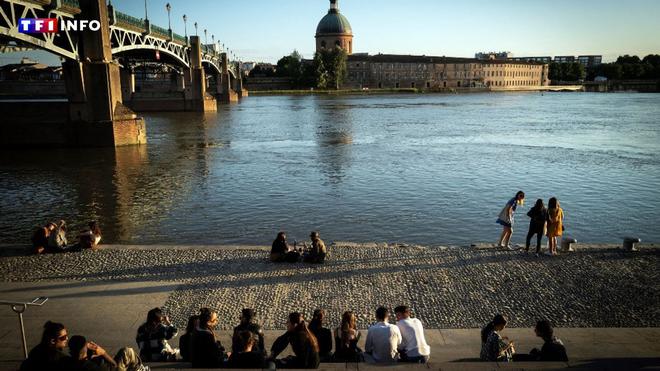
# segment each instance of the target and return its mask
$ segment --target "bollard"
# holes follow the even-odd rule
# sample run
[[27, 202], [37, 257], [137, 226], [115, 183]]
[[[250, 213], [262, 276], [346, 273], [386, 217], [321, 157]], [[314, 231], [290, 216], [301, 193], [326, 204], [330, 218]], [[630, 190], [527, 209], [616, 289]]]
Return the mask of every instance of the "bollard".
[[569, 237], [565, 237], [561, 239], [561, 244], [562, 252], [572, 252], [576, 251], [574, 247], [572, 245], [577, 244], [577, 240], [575, 238]]
[[641, 238], [631, 237], [624, 237], [623, 242], [623, 249], [627, 251], [638, 251], [636, 245], [641, 242]]

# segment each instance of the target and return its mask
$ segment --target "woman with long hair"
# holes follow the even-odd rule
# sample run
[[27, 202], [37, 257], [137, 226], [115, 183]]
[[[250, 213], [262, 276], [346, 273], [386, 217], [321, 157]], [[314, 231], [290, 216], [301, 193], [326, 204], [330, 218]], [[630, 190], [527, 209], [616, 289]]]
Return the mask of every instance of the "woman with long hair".
[[[294, 312], [289, 315], [287, 323], [287, 332], [275, 340], [271, 349], [271, 358], [276, 361], [277, 368], [285, 368], [314, 369], [318, 368], [320, 362], [318, 341], [314, 335], [309, 329], [302, 314], [297, 312]], [[283, 359], [276, 359], [276, 357], [284, 351], [288, 345], [291, 345], [294, 355]]]
[[21, 364], [20, 371], [36, 371], [56, 369], [60, 368], [69, 357], [64, 351], [68, 343], [68, 332], [62, 323], [47, 321], [43, 327], [41, 342], [30, 351], [27, 359]]
[[563, 210], [560, 206], [558, 199], [554, 197], [549, 200], [548, 205], [548, 215], [547, 234], [549, 242], [549, 255], [557, 255], [557, 237], [561, 237], [563, 233], [563, 224], [564, 214]]
[[498, 242], [498, 247], [505, 247], [510, 250], [514, 250], [510, 245], [510, 239], [513, 233], [514, 217], [515, 212], [518, 206], [522, 206], [524, 204], [525, 194], [523, 191], [518, 191], [514, 197], [508, 201], [500, 213], [496, 222], [501, 225], [502, 225], [503, 229], [502, 233]]
[[491, 361], [506, 362], [512, 360], [515, 351], [513, 342], [508, 340], [508, 338], [500, 336], [500, 332], [506, 327], [507, 322], [506, 318], [501, 314], [497, 314], [481, 331], [481, 339], [482, 345], [480, 357], [483, 361]]
[[350, 311], [347, 311], [343, 313], [340, 326], [336, 328], [334, 333], [336, 349], [335, 354], [335, 360], [339, 361], [354, 362], [358, 362], [362, 360], [362, 351], [357, 345], [361, 335], [357, 328], [357, 319], [354, 313]]
[[325, 313], [324, 309], [316, 309], [313, 314], [313, 317], [309, 324], [308, 328], [314, 335], [316, 337], [319, 344], [319, 354], [322, 362], [326, 362], [332, 359], [332, 333], [330, 329], [324, 327]]

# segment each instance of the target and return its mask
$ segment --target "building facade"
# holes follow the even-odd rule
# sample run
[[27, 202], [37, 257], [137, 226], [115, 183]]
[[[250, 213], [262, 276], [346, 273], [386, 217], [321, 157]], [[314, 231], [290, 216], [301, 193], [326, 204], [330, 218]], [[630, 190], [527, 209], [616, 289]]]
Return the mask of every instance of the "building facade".
[[527, 89], [549, 85], [547, 64], [539, 62], [511, 61], [501, 60], [481, 60], [470, 58], [460, 58], [429, 56], [395, 55], [379, 55], [355, 54], [348, 57], [347, 78], [343, 88], [360, 89], [412, 88], [424, 89], [487, 88], [493, 90], [506, 90]]

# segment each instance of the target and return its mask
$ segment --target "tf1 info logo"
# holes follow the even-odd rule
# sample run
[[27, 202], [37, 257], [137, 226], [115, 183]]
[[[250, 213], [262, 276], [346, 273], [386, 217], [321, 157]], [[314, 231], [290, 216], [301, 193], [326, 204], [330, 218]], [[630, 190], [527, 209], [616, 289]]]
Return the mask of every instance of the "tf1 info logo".
[[18, 26], [20, 33], [32, 34], [37, 33], [56, 33], [60, 31], [83, 31], [87, 29], [94, 31], [98, 31], [101, 27], [99, 20], [64, 20], [59, 23], [57, 18], [20, 18]]

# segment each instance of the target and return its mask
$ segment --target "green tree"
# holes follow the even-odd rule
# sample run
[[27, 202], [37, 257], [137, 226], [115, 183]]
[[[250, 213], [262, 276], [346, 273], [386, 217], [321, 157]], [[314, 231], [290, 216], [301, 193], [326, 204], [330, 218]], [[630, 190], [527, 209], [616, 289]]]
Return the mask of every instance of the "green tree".
[[292, 80], [293, 85], [298, 86], [302, 83], [303, 71], [303, 64], [302, 57], [298, 51], [294, 50], [290, 55], [282, 57], [277, 63], [276, 72], [277, 77], [288, 77]]
[[321, 52], [317, 52], [314, 57], [313, 63], [313, 67], [315, 76], [315, 84], [317, 88], [322, 89], [327, 88], [328, 84], [328, 72], [325, 65], [323, 56]]
[[339, 48], [337, 48], [330, 50], [323, 50], [317, 53], [315, 60], [317, 57], [321, 60], [315, 64], [317, 67], [317, 81], [320, 81], [322, 76], [325, 81], [326, 88], [331, 87], [339, 89], [345, 80], [347, 73], [347, 53], [343, 50]]
[[585, 77], [585, 69], [583, 65], [577, 62], [566, 64], [565, 68], [566, 68], [564, 77], [564, 81], [574, 81], [583, 80]]

